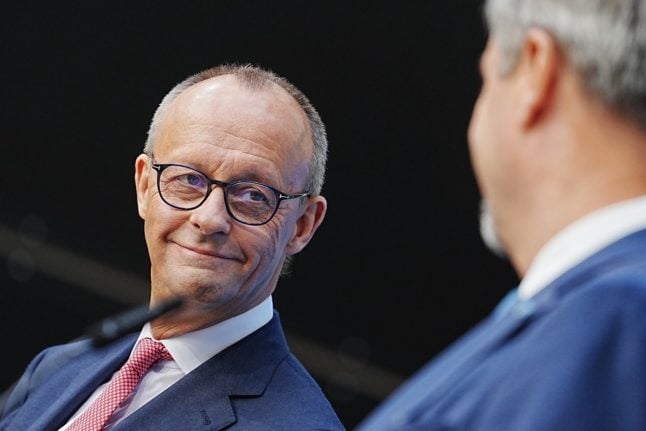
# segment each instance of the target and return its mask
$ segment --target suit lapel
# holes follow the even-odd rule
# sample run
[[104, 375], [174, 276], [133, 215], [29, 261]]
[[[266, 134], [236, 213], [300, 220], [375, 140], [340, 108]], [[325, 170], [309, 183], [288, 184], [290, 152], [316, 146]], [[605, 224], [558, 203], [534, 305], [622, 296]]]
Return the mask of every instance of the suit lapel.
[[21, 429], [38, 431], [45, 430], [55, 430], [65, 423], [69, 418], [91, 394], [97, 387], [109, 379], [112, 374], [124, 363], [130, 352], [136, 337], [133, 335], [101, 349], [92, 349], [71, 358], [57, 370], [47, 370], [52, 373], [52, 379], [46, 382], [41, 389], [30, 396], [30, 403], [36, 408], [47, 406], [43, 413], [37, 413], [31, 409], [21, 418], [24, 428], [19, 427], [20, 422], [12, 422]]
[[136, 429], [140, 431], [167, 429], [181, 429], [185, 431], [213, 431], [222, 429], [234, 423], [238, 420], [231, 400], [239, 397], [250, 398], [261, 397], [270, 381], [275, 369], [288, 353], [287, 346], [276, 313], [272, 320], [262, 328], [210, 359], [174, 384], [158, 396], [116, 425], [112, 431], [118, 431]]
[[113, 431], [127, 430], [150, 431], [157, 431], [165, 429], [180, 429], [185, 431], [210, 430], [219, 430], [235, 422], [236, 417], [229, 398], [229, 393], [225, 379], [221, 377], [223, 373], [222, 365], [212, 359], [181, 379], [162, 393], [114, 426]]
[[482, 363], [494, 352], [516, 334], [520, 332], [529, 321], [532, 316], [531, 309], [514, 307], [503, 315], [492, 315], [467, 335], [465, 339], [452, 347], [429, 365], [418, 372], [417, 378], [409, 380], [410, 384], [403, 388], [407, 395], [408, 400], [415, 399], [420, 401], [413, 404], [392, 406], [397, 415], [396, 422], [409, 423], [421, 415], [429, 415], [428, 406], [436, 406], [449, 394]]

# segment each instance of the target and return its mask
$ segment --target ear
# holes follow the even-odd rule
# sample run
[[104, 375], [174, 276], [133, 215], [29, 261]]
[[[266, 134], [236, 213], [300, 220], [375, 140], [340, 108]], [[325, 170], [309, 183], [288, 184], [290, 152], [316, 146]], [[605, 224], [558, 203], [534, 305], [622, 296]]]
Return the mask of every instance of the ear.
[[136, 191], [138, 211], [141, 218], [145, 220], [149, 200], [151, 191], [149, 184], [149, 177], [150, 169], [149, 167], [150, 157], [144, 154], [140, 154], [136, 159], [135, 164], [135, 177], [134, 175]]
[[293, 255], [301, 251], [307, 245], [322, 222], [325, 216], [327, 208], [327, 200], [322, 196], [309, 197], [304, 211], [297, 221], [294, 233], [287, 243], [286, 252], [287, 255]]
[[527, 32], [520, 54], [520, 60], [517, 68], [519, 78], [518, 83], [520, 87], [519, 113], [524, 128], [530, 128], [543, 116], [552, 101], [561, 66], [562, 58], [559, 47], [554, 38], [545, 30], [533, 28]]

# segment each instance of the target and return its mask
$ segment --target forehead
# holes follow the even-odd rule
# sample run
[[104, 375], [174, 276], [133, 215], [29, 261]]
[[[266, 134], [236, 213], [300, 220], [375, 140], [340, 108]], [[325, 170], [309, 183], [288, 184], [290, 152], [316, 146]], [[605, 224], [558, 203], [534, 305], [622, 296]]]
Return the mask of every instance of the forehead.
[[261, 89], [250, 89], [243, 85], [232, 75], [225, 75], [200, 82], [188, 88], [166, 107], [158, 125], [158, 134], [155, 144], [155, 153], [158, 158], [164, 156], [185, 158], [172, 162], [195, 163], [199, 162], [201, 167], [213, 170], [220, 166], [232, 168], [243, 166], [247, 169], [254, 166], [262, 170], [273, 170], [280, 175], [303, 174], [303, 167], [310, 159], [312, 152], [311, 133], [306, 115], [296, 101], [283, 89], [272, 83]]

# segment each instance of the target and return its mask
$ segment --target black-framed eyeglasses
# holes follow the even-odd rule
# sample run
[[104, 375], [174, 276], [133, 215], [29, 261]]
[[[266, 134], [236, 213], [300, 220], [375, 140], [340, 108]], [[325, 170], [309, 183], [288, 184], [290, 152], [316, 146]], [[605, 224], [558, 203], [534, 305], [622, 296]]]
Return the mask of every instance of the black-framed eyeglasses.
[[210, 178], [195, 168], [179, 164], [161, 164], [152, 162], [152, 167], [157, 173], [157, 187], [162, 201], [174, 208], [182, 210], [194, 210], [204, 203], [212, 191], [214, 185], [223, 188], [226, 208], [229, 215], [238, 222], [249, 225], [263, 225], [271, 220], [283, 200], [295, 199], [308, 196], [308, 192], [293, 194], [284, 193], [268, 185], [253, 181], [236, 181], [228, 183]]

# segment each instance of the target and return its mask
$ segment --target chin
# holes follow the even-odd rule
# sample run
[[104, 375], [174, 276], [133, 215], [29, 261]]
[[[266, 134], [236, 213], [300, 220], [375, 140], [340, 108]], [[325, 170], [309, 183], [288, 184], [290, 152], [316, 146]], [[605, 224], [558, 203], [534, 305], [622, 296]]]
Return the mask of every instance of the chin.
[[170, 274], [160, 279], [154, 285], [165, 286], [166, 294], [182, 297], [188, 300], [206, 304], [219, 304], [228, 302], [230, 298], [235, 296], [239, 288], [236, 283], [232, 283], [229, 277], [223, 277], [222, 275], [211, 270], [193, 269], [187, 271], [184, 267], [180, 273]]
[[203, 284], [192, 287], [191, 291], [192, 293], [191, 298], [207, 307], [219, 307], [231, 302], [237, 295], [237, 289], [233, 289], [232, 287], [226, 287], [212, 284], [206, 285]]

